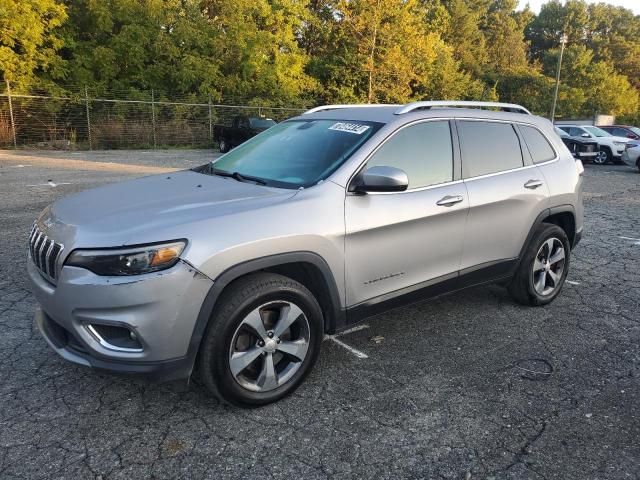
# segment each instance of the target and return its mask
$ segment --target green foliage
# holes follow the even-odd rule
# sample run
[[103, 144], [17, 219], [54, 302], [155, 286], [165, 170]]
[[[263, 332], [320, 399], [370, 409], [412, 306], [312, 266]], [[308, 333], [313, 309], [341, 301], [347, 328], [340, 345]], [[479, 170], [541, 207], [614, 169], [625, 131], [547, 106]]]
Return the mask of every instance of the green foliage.
[[56, 53], [62, 46], [61, 40], [57, 34], [56, 30], [66, 18], [65, 8], [54, 0], [1, 0], [0, 5], [0, 74], [3, 80], [9, 80], [15, 89], [25, 89], [33, 83], [35, 74], [47, 70], [54, 70], [59, 67], [60, 60]]
[[155, 98], [181, 98], [277, 106], [297, 106], [331, 102], [403, 102], [419, 99], [488, 99], [522, 103], [538, 114], [547, 115], [551, 108], [561, 35], [567, 35], [556, 114], [562, 117], [590, 116], [596, 113], [614, 114], [627, 119], [638, 119], [640, 83], [640, 16], [624, 8], [581, 0], [548, 0], [537, 16], [527, 8], [518, 12], [518, 0], [0, 0], [0, 73], [17, 88], [61, 92], [67, 89], [77, 96], [87, 84], [91, 94], [149, 99], [153, 89]]

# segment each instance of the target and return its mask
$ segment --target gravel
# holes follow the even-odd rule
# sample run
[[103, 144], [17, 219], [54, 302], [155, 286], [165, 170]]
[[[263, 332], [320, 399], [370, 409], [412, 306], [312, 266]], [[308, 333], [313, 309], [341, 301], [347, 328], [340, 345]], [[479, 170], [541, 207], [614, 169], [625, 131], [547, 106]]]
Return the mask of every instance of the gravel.
[[[296, 394], [274, 405], [248, 411], [217, 404], [199, 385], [151, 384], [142, 379], [105, 374], [64, 362], [49, 348], [33, 326], [34, 301], [25, 278], [26, 235], [36, 214], [50, 202], [76, 191], [119, 180], [207, 162], [212, 151], [117, 152], [4, 152], [0, 152], [0, 223], [3, 245], [0, 255], [0, 479], [72, 478], [204, 478], [343, 479], [350, 478], [497, 479], [640, 479], [640, 175], [625, 166], [585, 166], [585, 236], [574, 252], [565, 289], [552, 305], [529, 309], [515, 304], [500, 286], [481, 287], [400, 309], [365, 321], [366, 326], [324, 343], [318, 365]], [[340, 341], [367, 355], [360, 357], [340, 345]]]

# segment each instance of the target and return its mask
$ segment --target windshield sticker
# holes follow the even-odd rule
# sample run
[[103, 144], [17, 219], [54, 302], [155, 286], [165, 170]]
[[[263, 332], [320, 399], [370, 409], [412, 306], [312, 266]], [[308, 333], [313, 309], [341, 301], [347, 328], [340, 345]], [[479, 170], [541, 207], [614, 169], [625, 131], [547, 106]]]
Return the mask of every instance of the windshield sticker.
[[354, 123], [338, 122], [329, 127], [329, 130], [333, 130], [346, 132], [355, 134], [360, 135], [368, 130], [370, 126]]

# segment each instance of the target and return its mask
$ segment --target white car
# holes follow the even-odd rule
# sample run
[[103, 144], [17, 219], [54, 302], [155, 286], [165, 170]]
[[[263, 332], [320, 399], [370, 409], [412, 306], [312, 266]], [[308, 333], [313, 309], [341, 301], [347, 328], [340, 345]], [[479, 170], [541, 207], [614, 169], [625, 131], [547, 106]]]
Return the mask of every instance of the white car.
[[622, 161], [628, 165], [632, 167], [637, 167], [640, 172], [640, 145], [639, 140], [634, 140], [636, 141], [629, 142], [625, 150], [622, 155]]
[[598, 154], [593, 160], [594, 163], [602, 165], [612, 161], [616, 163], [621, 163], [621, 158], [629, 139], [624, 137], [613, 136], [607, 132], [595, 126], [569, 125], [557, 125], [557, 127], [566, 132], [573, 137], [590, 138], [597, 142], [599, 146], [599, 150]]

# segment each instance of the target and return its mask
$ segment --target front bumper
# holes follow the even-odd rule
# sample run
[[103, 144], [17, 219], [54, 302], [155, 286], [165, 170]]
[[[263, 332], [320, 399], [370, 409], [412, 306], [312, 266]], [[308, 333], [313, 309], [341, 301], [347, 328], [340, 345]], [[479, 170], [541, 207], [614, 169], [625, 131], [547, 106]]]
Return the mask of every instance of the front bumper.
[[[188, 352], [197, 318], [203, 302], [214, 282], [184, 262], [180, 262], [169, 270], [132, 277], [103, 277], [81, 268], [65, 266], [61, 270], [57, 285], [53, 285], [42, 277], [33, 262], [29, 259], [27, 269], [33, 292], [40, 306], [36, 314], [36, 324], [51, 347], [64, 358], [74, 363], [117, 372], [148, 374], [163, 380], [185, 378], [190, 375], [194, 359]], [[97, 337], [91, 327], [96, 325], [126, 328], [134, 333], [141, 346], [136, 352], [114, 348]]]

